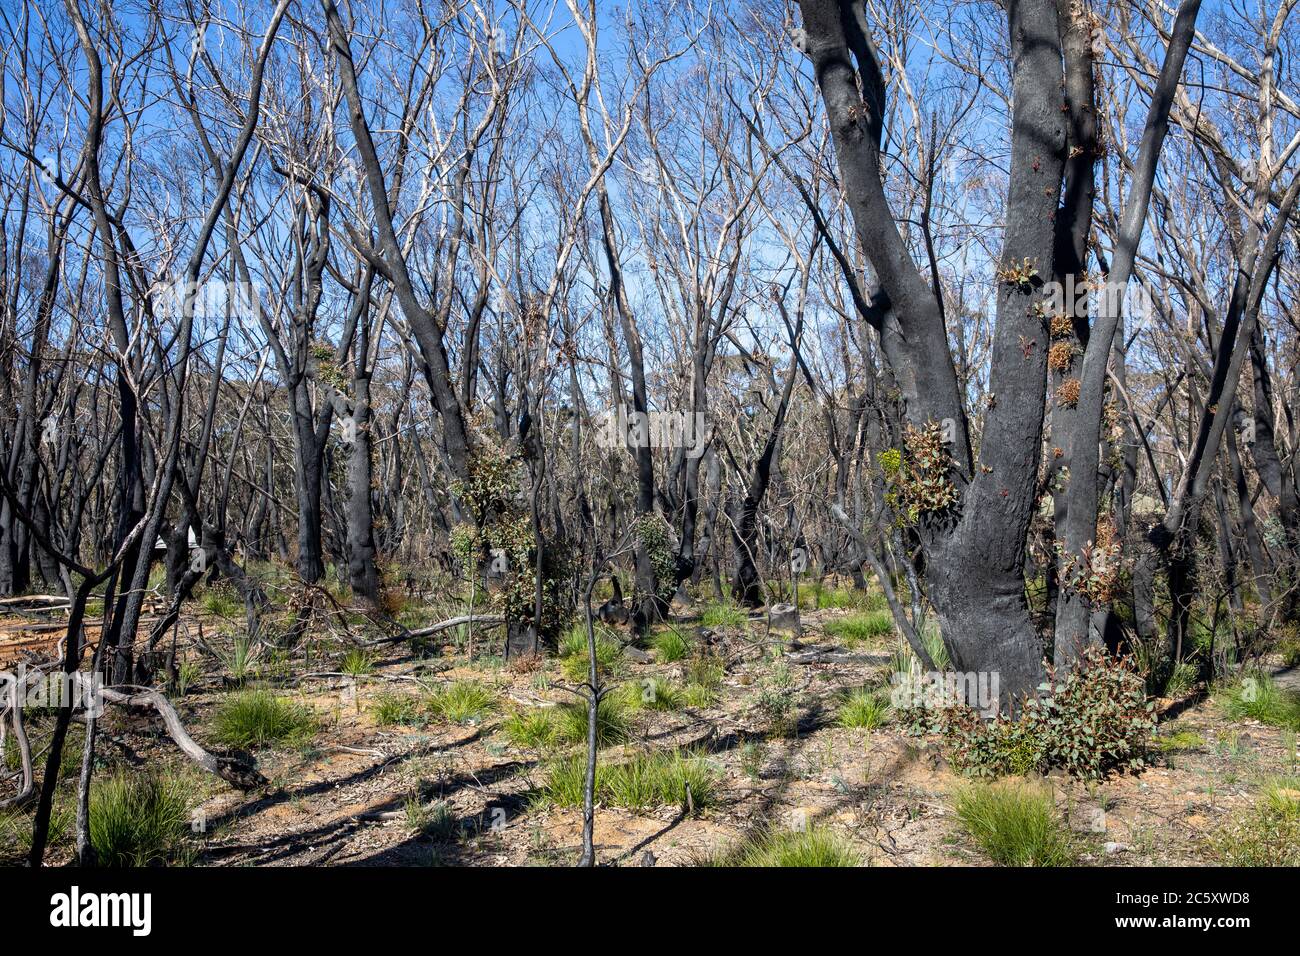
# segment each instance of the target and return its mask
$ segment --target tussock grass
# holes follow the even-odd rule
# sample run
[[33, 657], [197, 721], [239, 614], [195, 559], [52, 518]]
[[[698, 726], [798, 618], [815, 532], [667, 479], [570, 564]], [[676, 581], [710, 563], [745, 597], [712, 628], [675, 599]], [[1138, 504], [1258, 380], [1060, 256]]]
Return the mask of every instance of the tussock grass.
[[1209, 850], [1221, 865], [1254, 867], [1271, 866], [1300, 867], [1300, 777], [1277, 778], [1267, 784], [1255, 806], [1248, 811], [1233, 818], [1207, 840]]
[[700, 623], [703, 627], [711, 629], [726, 629], [737, 630], [746, 628], [748, 623], [748, 616], [745, 610], [729, 602], [710, 602], [704, 606], [701, 612]]
[[825, 827], [812, 827], [802, 831], [764, 829], [737, 843], [697, 862], [706, 866], [781, 868], [823, 868], [854, 867], [864, 865], [863, 857], [845, 840]]
[[1009, 866], [1049, 867], [1072, 865], [1077, 858], [1071, 839], [1056, 811], [1051, 790], [1046, 787], [1013, 780], [969, 785], [958, 793], [955, 810], [960, 822], [978, 846], [995, 862]]
[[428, 712], [438, 719], [453, 723], [466, 723], [481, 719], [497, 708], [496, 694], [484, 684], [471, 680], [462, 680], [440, 686], [428, 696]]
[[894, 623], [891, 613], [887, 611], [858, 612], [827, 621], [824, 627], [826, 635], [851, 645], [875, 641], [894, 635]]
[[[559, 647], [562, 672], [567, 680], [576, 684], [585, 682], [589, 675], [588, 645], [585, 624], [580, 624], [569, 630], [561, 640]], [[598, 674], [603, 677], [609, 677], [620, 671], [624, 662], [623, 649], [619, 641], [601, 630], [596, 631], [596, 661]]]
[[287, 744], [294, 745], [304, 743], [313, 736], [318, 728], [318, 721], [309, 707], [279, 698], [268, 690], [259, 689], [241, 692], [223, 702], [218, 709], [213, 719], [213, 732], [215, 739], [226, 746], [244, 748]]
[[[630, 725], [625, 704], [616, 694], [601, 699], [597, 709], [597, 745], [603, 747], [623, 742], [629, 737]], [[558, 721], [558, 736], [560, 741], [567, 743], [586, 743], [588, 730], [588, 709], [586, 701], [576, 701], [560, 705]]]
[[411, 726], [420, 724], [424, 721], [423, 709], [419, 700], [409, 695], [388, 692], [377, 696], [372, 711], [376, 723], [382, 726]]
[[[698, 809], [710, 805], [716, 799], [717, 773], [703, 757], [680, 749], [639, 754], [623, 764], [597, 766], [595, 789], [596, 800], [603, 805], [632, 810], [646, 810], [664, 806], [686, 807], [688, 791], [691, 805]], [[554, 762], [540, 796], [544, 802], [560, 807], [582, 807], [586, 767], [586, 754], [574, 754]]]
[[450, 842], [460, 835], [461, 829], [459, 821], [450, 806], [444, 802], [439, 801], [426, 805], [420, 802], [418, 798], [412, 797], [405, 804], [406, 825], [414, 832], [437, 842]]
[[188, 863], [193, 855], [184, 843], [189, 829], [188, 797], [180, 781], [156, 776], [124, 773], [111, 777], [92, 789], [89, 821], [90, 839], [100, 865], [112, 867], [144, 867]]
[[851, 691], [845, 696], [839, 710], [838, 722], [841, 727], [871, 730], [878, 728], [889, 720], [890, 704], [887, 694], [880, 689], [859, 688]]
[[624, 700], [629, 710], [635, 711], [644, 709], [662, 711], [674, 711], [680, 709], [683, 704], [683, 691], [670, 681], [660, 677], [650, 677], [640, 681], [628, 683], [623, 689]]
[[1253, 719], [1262, 723], [1292, 730], [1300, 730], [1300, 695], [1280, 688], [1269, 675], [1261, 671], [1255, 671], [1244, 675], [1237, 681], [1220, 689], [1217, 698], [1226, 716], [1232, 720]]
[[560, 732], [559, 721], [556, 709], [550, 708], [537, 708], [525, 711], [516, 711], [510, 714], [503, 726], [503, 731], [512, 745], [527, 749], [547, 749], [557, 742]]
[[659, 663], [672, 663], [686, 658], [691, 653], [692, 645], [679, 631], [672, 629], [665, 629], [654, 635], [652, 643], [656, 658]]

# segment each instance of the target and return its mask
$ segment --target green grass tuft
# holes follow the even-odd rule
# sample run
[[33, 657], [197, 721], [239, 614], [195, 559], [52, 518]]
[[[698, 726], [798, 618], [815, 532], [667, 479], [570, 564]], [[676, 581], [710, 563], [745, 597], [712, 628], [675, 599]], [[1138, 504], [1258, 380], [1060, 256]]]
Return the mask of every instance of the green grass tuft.
[[686, 658], [691, 653], [692, 645], [678, 630], [668, 629], [660, 632], [653, 637], [652, 642], [657, 662], [662, 663], [672, 663]]
[[304, 743], [314, 735], [318, 726], [314, 713], [307, 706], [281, 699], [269, 691], [260, 689], [242, 692], [220, 704], [214, 718], [213, 731], [215, 739], [226, 746], [244, 748], [283, 744], [296, 745]]
[[110, 778], [94, 787], [91, 797], [89, 825], [90, 839], [100, 865], [111, 867], [147, 867], [189, 863], [193, 852], [184, 844], [189, 830], [189, 813], [186, 793], [179, 781], [154, 776], [123, 773]]
[[547, 749], [555, 744], [559, 736], [560, 728], [556, 708], [537, 708], [525, 711], [515, 711], [508, 717], [503, 726], [506, 737], [514, 746], [527, 749]]
[[381, 726], [411, 726], [423, 723], [424, 717], [420, 701], [413, 696], [389, 692], [379, 695], [376, 699], [372, 709], [375, 721]]
[[[629, 735], [629, 720], [624, 702], [615, 694], [601, 699], [597, 709], [597, 745], [603, 747], [623, 742]], [[586, 743], [588, 733], [588, 707], [586, 702], [580, 701], [563, 704], [559, 707], [559, 739], [566, 743]]]
[[827, 621], [824, 628], [826, 636], [841, 640], [850, 645], [872, 642], [894, 635], [894, 622], [890, 611], [871, 611], [854, 613]]
[[1002, 865], [1042, 867], [1072, 865], [1077, 857], [1070, 837], [1058, 817], [1050, 789], [1018, 781], [1004, 780], [992, 783], [968, 785], [957, 795], [956, 812], [959, 820], [976, 843], [992, 860]]
[[707, 866], [779, 868], [824, 868], [855, 867], [863, 865], [863, 858], [845, 840], [830, 830], [822, 827], [811, 827], [800, 831], [763, 830], [740, 842], [700, 861]]
[[479, 682], [471, 680], [463, 680], [440, 686], [431, 693], [428, 700], [428, 712], [438, 719], [453, 723], [465, 723], [480, 720], [496, 708], [497, 698], [492, 690]]
[[748, 616], [745, 610], [733, 604], [725, 602], [712, 602], [705, 605], [701, 612], [700, 622], [701, 626], [711, 629], [724, 629], [737, 630], [746, 628], [748, 623]]
[[841, 727], [874, 730], [889, 720], [890, 703], [887, 694], [878, 689], [859, 688], [848, 693], [841, 704], [837, 721]]
[[1237, 682], [1221, 689], [1218, 695], [1219, 701], [1227, 717], [1234, 720], [1251, 719], [1270, 725], [1300, 731], [1300, 694], [1279, 688], [1270, 676], [1260, 670], [1242, 676]]
[[[595, 793], [597, 801], [603, 805], [641, 811], [666, 806], [686, 807], [688, 791], [691, 805], [698, 809], [710, 805], [716, 799], [717, 773], [704, 758], [686, 751], [670, 750], [637, 755], [625, 763], [597, 766]], [[540, 797], [548, 803], [561, 807], [582, 807], [586, 765], [586, 754], [576, 754], [561, 759], [552, 764], [547, 782]]]

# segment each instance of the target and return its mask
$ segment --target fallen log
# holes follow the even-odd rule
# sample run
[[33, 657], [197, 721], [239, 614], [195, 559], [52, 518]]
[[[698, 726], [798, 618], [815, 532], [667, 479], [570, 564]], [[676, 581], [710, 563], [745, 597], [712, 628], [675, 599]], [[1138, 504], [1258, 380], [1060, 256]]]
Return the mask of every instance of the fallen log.
[[129, 707], [150, 707], [158, 713], [169, 735], [183, 753], [203, 769], [220, 777], [238, 789], [249, 790], [265, 785], [268, 780], [257, 770], [255, 762], [250, 756], [239, 753], [215, 754], [204, 749], [190, 737], [171, 703], [158, 690], [136, 689], [129, 693], [110, 688], [102, 688], [102, 694], [106, 701]]

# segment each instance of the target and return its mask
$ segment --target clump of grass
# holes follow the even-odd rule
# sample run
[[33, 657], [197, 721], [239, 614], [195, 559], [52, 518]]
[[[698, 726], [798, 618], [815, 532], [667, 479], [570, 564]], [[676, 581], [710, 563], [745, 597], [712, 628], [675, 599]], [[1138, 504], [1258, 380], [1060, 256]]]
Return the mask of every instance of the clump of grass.
[[1004, 779], [993, 783], [966, 786], [957, 796], [956, 809], [958, 818], [972, 838], [991, 859], [1002, 865], [1046, 867], [1072, 865], [1076, 859], [1076, 850], [1057, 813], [1050, 788]]
[[688, 683], [681, 690], [681, 702], [683, 706], [693, 708], [705, 708], [713, 706], [717, 701], [719, 696], [715, 688], [695, 683]]
[[738, 630], [746, 627], [748, 622], [748, 616], [742, 608], [728, 602], [712, 602], [705, 605], [701, 612], [700, 625], [706, 628]]
[[407, 826], [416, 833], [437, 842], [450, 842], [458, 836], [461, 829], [460, 824], [453, 810], [444, 801], [437, 801], [428, 805], [422, 804], [418, 798], [412, 797], [406, 802], [405, 811]]
[[[640, 754], [622, 764], [597, 766], [595, 793], [597, 801], [605, 805], [634, 810], [646, 810], [663, 806], [685, 807], [688, 803], [695, 808], [707, 806], [716, 799], [717, 774], [706, 759], [681, 749]], [[576, 754], [556, 761], [551, 767], [547, 783], [541, 792], [541, 798], [548, 803], [561, 807], [582, 806], [586, 767], [586, 755]]]
[[674, 629], [668, 629], [660, 632], [654, 636], [652, 643], [657, 661], [661, 663], [672, 663], [686, 658], [691, 650], [691, 643], [678, 631]]
[[[629, 722], [625, 704], [616, 694], [602, 698], [597, 708], [597, 744], [601, 747], [624, 742], [629, 734]], [[586, 743], [588, 733], [588, 707], [586, 702], [580, 701], [563, 704], [559, 707], [558, 730], [559, 740], [566, 743]]]
[[862, 866], [863, 858], [842, 838], [825, 827], [811, 827], [805, 830], [784, 831], [773, 829], [765, 829], [699, 862], [708, 866], [782, 868], [825, 868]]
[[1162, 752], [1173, 752], [1193, 750], [1203, 747], [1206, 742], [1201, 735], [1189, 731], [1180, 731], [1168, 736], [1154, 738], [1154, 743]]
[[188, 863], [192, 855], [184, 843], [189, 827], [188, 800], [183, 786], [179, 781], [151, 775], [118, 774], [94, 787], [91, 797], [89, 824], [90, 839], [100, 865], [114, 867], [145, 867]]
[[661, 677], [652, 677], [625, 685], [624, 692], [625, 702], [630, 710], [638, 710], [645, 709], [661, 711], [673, 711], [681, 708], [683, 701], [682, 690], [671, 682]]
[[685, 667], [685, 679], [688, 684], [695, 684], [708, 689], [715, 689], [721, 685], [725, 675], [725, 668], [723, 662], [716, 657], [701, 654], [692, 658]]
[[497, 700], [492, 690], [479, 682], [471, 680], [462, 680], [440, 686], [431, 693], [428, 699], [428, 712], [436, 718], [453, 723], [465, 723], [480, 720], [495, 709]]
[[232, 647], [229, 653], [217, 652], [230, 679], [238, 683], [242, 683], [252, 675], [258, 654], [258, 648], [254, 641], [246, 635], [237, 635], [232, 642]]
[[545, 749], [554, 745], [558, 738], [560, 730], [555, 709], [547, 708], [536, 708], [530, 710], [513, 712], [504, 723], [503, 730], [508, 740], [516, 747], [531, 749]]
[[859, 688], [848, 693], [841, 704], [837, 721], [841, 727], [872, 730], [883, 725], [889, 719], [890, 703], [885, 693], [878, 689]]
[[869, 642], [890, 636], [894, 631], [894, 623], [891, 613], [887, 611], [870, 611], [854, 613], [828, 621], [825, 625], [824, 630], [827, 636], [841, 640], [850, 645]]
[[[585, 682], [589, 676], [588, 642], [584, 624], [573, 627], [562, 639], [559, 648], [562, 672], [569, 682], [579, 684]], [[621, 642], [599, 630], [596, 635], [596, 661], [598, 674], [606, 678], [616, 673], [623, 662], [623, 650]]]
[[812, 585], [810, 592], [815, 609], [844, 609], [856, 607], [860, 600], [858, 594], [851, 589], [831, 587], [821, 582], [817, 582]]
[[351, 648], [344, 657], [340, 666], [342, 672], [353, 677], [360, 677], [372, 673], [374, 669], [374, 656], [368, 651], [362, 648]]
[[1265, 724], [1293, 730], [1300, 729], [1300, 695], [1279, 688], [1270, 676], [1260, 670], [1245, 675], [1238, 681], [1222, 689], [1219, 695], [1219, 701], [1227, 717], [1231, 719], [1253, 719]]
[[1163, 688], [1163, 696], [1174, 698], [1181, 697], [1193, 689], [1199, 676], [1199, 669], [1192, 661], [1181, 661], [1173, 666]]
[[413, 696], [393, 693], [384, 693], [377, 698], [373, 707], [374, 720], [381, 726], [410, 726], [422, 723], [423, 717], [420, 701]]
[[233, 594], [221, 588], [209, 588], [204, 592], [200, 603], [204, 610], [215, 616], [226, 618], [234, 618], [242, 613], [242, 607]]
[[1300, 866], [1300, 778], [1285, 778], [1270, 782], [1253, 808], [1220, 828], [1207, 842], [1217, 861], [1228, 866], [1278, 866], [1293, 867]]
[[215, 714], [213, 725], [214, 737], [224, 745], [240, 748], [303, 743], [315, 734], [318, 724], [314, 713], [307, 706], [281, 699], [269, 691], [261, 689], [241, 692], [222, 703]]

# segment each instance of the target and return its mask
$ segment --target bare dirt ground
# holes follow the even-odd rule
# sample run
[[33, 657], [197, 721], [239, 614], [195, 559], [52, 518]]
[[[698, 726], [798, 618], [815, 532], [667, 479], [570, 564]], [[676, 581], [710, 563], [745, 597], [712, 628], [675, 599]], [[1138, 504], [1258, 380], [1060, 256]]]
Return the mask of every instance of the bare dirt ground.
[[[260, 790], [244, 794], [188, 764], [150, 714], [113, 710], [101, 724], [100, 755], [105, 767], [157, 767], [193, 782], [195, 864], [216, 866], [389, 865], [565, 865], [577, 859], [581, 828], [581, 811], [544, 805], [535, 797], [548, 772], [548, 753], [512, 745], [501, 730], [509, 712], [572, 701], [554, 657], [529, 670], [505, 667], [498, 657], [472, 661], [447, 643], [414, 657], [404, 644], [380, 650], [365, 674], [346, 677], [324, 661], [312, 674], [278, 681], [277, 693], [311, 707], [321, 728], [306, 745], [256, 751], [259, 767], [270, 783]], [[716, 801], [691, 813], [672, 805], [641, 813], [601, 806], [596, 819], [597, 856], [602, 863], [672, 866], [696, 863], [761, 826], [825, 826], [851, 845], [864, 863], [881, 866], [984, 865], [988, 862], [964, 835], [952, 809], [954, 793], [968, 781], [948, 767], [941, 740], [910, 736], [891, 724], [871, 731], [837, 726], [837, 708], [845, 690], [879, 682], [890, 667], [887, 647], [857, 645], [848, 662], [794, 664], [764, 641], [738, 636], [729, 647], [729, 665], [715, 704], [666, 712], [639, 711], [628, 743], [602, 750], [601, 763], [613, 764], [646, 749], [688, 747], [705, 755], [718, 774]], [[1230, 722], [1205, 695], [1163, 702], [1158, 741], [1149, 768], [1093, 784], [1051, 775], [1058, 806], [1082, 845], [1082, 863], [1102, 866], [1191, 865], [1214, 862], [1205, 839], [1234, 815], [1252, 806], [1265, 780], [1296, 772], [1295, 735], [1251, 721]], [[397, 695], [421, 696], [444, 682], [470, 679], [493, 689], [494, 711], [462, 725], [432, 720], [413, 726], [381, 726], [375, 715], [377, 701]], [[174, 702], [187, 728], [204, 745], [214, 711], [230, 692], [228, 681], [210, 673]], [[776, 733], [755, 702], [773, 667], [784, 668], [796, 723]], [[414, 828], [408, 808], [443, 801], [459, 822], [458, 838], [434, 840]], [[625, 663], [620, 676], [624, 680], [682, 679], [683, 664]], [[821, 628], [843, 610], [804, 612], [805, 644], [829, 646]], [[691, 635], [697, 626], [685, 619], [674, 626]], [[1279, 682], [1295, 684], [1298, 675], [1284, 671]]]

